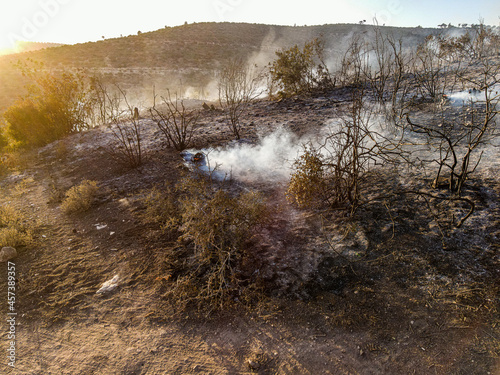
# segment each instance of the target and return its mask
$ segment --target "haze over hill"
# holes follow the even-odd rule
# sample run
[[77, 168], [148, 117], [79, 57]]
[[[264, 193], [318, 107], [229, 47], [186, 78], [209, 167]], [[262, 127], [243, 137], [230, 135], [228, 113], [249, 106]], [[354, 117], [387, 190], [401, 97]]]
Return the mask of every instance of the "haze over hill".
[[[167, 88], [185, 95], [202, 98], [210, 95], [210, 83], [214, 78], [214, 71], [226, 61], [235, 56], [242, 57], [260, 66], [264, 66], [275, 58], [275, 50], [296, 44], [301, 45], [318, 36], [324, 40], [328, 64], [334, 69], [350, 38], [356, 33], [370, 33], [374, 26], [345, 24], [299, 27], [236, 23], [196, 23], [175, 27], [167, 27], [157, 31], [87, 43], [49, 48], [37, 51], [5, 56], [0, 57], [0, 84], [3, 88], [0, 98], [0, 111], [9, 106], [18, 95], [22, 93], [25, 82], [15, 65], [16, 61], [29, 59], [45, 63], [46, 68], [55, 69], [79, 68], [112, 79], [126, 89], [135, 91], [138, 97], [150, 95], [153, 85], [162, 90]], [[413, 44], [423, 40], [427, 35], [440, 33], [439, 29], [383, 27], [385, 31], [393, 34], [396, 39], [401, 38], [405, 44]]]
[[21, 53], [26, 52], [38, 51], [43, 49], [57, 47], [62, 46], [65, 44], [55, 43], [38, 42], [22, 41], [18, 41], [14, 49], [7, 49], [0, 51], [0, 56], [5, 55], [9, 55]]

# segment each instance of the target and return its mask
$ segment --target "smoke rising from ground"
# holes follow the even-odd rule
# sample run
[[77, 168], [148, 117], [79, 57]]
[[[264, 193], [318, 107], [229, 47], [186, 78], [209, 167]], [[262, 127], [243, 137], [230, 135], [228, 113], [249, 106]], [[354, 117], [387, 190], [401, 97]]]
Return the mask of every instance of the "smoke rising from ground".
[[[327, 160], [335, 154], [335, 150], [330, 142], [326, 142], [327, 137], [338, 133], [343, 126], [343, 120], [337, 118], [326, 121], [320, 132], [314, 135], [299, 137], [284, 127], [280, 127], [273, 132], [261, 137], [256, 144], [246, 140], [232, 141], [227, 146], [213, 149], [195, 150], [189, 150], [183, 157], [187, 162], [191, 162], [194, 155], [198, 152], [202, 152], [206, 157], [206, 164], [196, 167], [206, 173], [213, 172], [212, 176], [218, 179], [231, 178], [245, 183], [258, 182], [267, 182], [275, 184], [288, 181], [292, 173], [295, 160], [304, 153], [306, 146], [312, 146]], [[383, 116], [372, 116], [368, 121], [367, 128], [374, 132], [371, 136], [378, 138], [381, 134], [386, 139], [397, 136], [393, 130], [384, 125]], [[367, 146], [374, 141], [366, 138]]]
[[304, 139], [300, 139], [284, 128], [280, 128], [270, 134], [263, 137], [255, 144], [243, 141], [233, 141], [227, 147], [201, 151], [207, 156], [209, 167], [212, 171], [215, 168], [218, 172], [218, 176], [234, 178], [243, 182], [260, 181], [269, 181], [278, 182], [287, 180], [290, 176], [293, 162], [300, 154], [304, 144], [310, 140]]

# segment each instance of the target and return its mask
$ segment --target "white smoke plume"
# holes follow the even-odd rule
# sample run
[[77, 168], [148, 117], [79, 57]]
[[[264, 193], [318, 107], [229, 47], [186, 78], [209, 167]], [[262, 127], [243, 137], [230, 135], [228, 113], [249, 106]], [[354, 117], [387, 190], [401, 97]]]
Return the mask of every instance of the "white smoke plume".
[[[216, 170], [216, 177], [222, 177], [233, 178], [244, 182], [263, 181], [271, 181], [275, 182], [284, 181], [289, 178], [294, 160], [300, 155], [304, 145], [308, 140], [298, 138], [285, 128], [281, 127], [272, 133], [261, 138], [257, 144], [243, 141], [234, 141], [224, 148], [201, 150], [206, 156], [208, 167], [211, 170]], [[197, 152], [196, 150], [188, 150], [193, 154]]]

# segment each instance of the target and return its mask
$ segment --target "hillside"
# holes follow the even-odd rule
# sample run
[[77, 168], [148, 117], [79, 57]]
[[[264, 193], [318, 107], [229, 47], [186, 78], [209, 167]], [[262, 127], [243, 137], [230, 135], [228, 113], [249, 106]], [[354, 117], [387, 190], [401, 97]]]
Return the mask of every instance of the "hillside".
[[[74, 45], [68, 45], [36, 51], [0, 57], [0, 86], [3, 90], [0, 94], [0, 110], [5, 109], [22, 90], [25, 81], [13, 64], [20, 60], [30, 59], [43, 62], [49, 68], [56, 69], [79, 68], [111, 77], [126, 88], [140, 89], [149, 93], [153, 85], [162, 88], [168, 88], [185, 92], [189, 87], [193, 87], [191, 91], [202, 97], [205, 87], [213, 78], [213, 71], [225, 61], [235, 56], [241, 56], [263, 66], [274, 58], [274, 52], [278, 49], [296, 44], [300, 45], [316, 37], [322, 37], [325, 41], [326, 52], [331, 64], [336, 62], [346, 43], [354, 33], [366, 33], [371, 31], [373, 27], [368, 25], [354, 25], [344, 24], [300, 27], [229, 23], [197, 23], [176, 27], [170, 27], [147, 33]], [[408, 28], [397, 28], [385, 27], [386, 31], [410, 44], [420, 41], [428, 35], [438, 33], [438, 29]]]
[[[382, 70], [365, 57], [372, 51], [378, 57], [385, 49], [358, 49], [354, 46], [336, 74], [336, 84], [321, 79], [321, 70], [308, 63], [299, 78], [308, 88], [280, 98], [258, 98], [243, 106], [236, 129], [228, 103], [190, 100], [186, 112], [183, 104], [166, 103], [151, 110], [129, 107], [130, 115], [118, 113], [111, 103], [101, 101], [100, 126], [44, 135], [67, 124], [79, 124], [71, 109], [82, 105], [80, 97], [72, 102], [59, 87], [39, 96], [49, 101], [27, 105], [14, 121], [35, 148], [7, 149], [0, 159], [0, 262], [7, 268], [0, 292], [0, 312], [5, 318], [5, 374], [263, 374], [389, 374], [400, 375], [500, 374], [500, 142], [498, 122], [500, 103], [500, 41], [497, 34], [460, 44], [439, 57], [431, 37], [425, 45], [415, 43], [434, 30], [385, 28], [414, 49], [394, 51], [388, 66], [400, 69]], [[126, 88], [131, 106], [140, 105], [130, 93], [148, 93], [152, 87], [183, 89], [182, 96], [207, 95], [206, 83], [213, 79], [213, 69], [230, 57], [240, 55], [262, 66], [278, 47], [303, 42], [323, 33], [332, 69], [354, 32], [365, 33], [369, 42], [370, 26], [339, 25], [296, 28], [258, 25], [196, 24], [118, 39], [50, 49], [2, 59], [5, 65], [20, 57], [43, 61], [51, 69], [81, 68], [113, 78]], [[10, 74], [11, 93], [20, 93], [17, 71], [4, 70], [4, 78]], [[281, 64], [295, 74], [295, 62]], [[69, 111], [59, 102], [74, 104]]]
[[10, 55], [27, 52], [31, 52], [49, 48], [59, 47], [65, 44], [55, 43], [38, 42], [22, 41], [18, 41], [13, 49], [8, 49], [0, 51], [0, 56], [5, 55]]

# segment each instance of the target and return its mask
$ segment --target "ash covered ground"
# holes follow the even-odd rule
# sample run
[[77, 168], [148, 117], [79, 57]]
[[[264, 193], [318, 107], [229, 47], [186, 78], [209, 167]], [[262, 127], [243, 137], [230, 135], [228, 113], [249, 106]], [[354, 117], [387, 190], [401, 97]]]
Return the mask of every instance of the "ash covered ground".
[[[350, 92], [344, 88], [309, 98], [294, 98], [276, 102], [259, 99], [246, 110], [241, 140], [235, 141], [221, 112], [200, 109], [200, 121], [190, 153], [203, 152], [231, 191], [256, 190], [264, 194], [274, 213], [267, 225], [250, 242], [248, 259], [242, 272], [248, 279], [258, 277], [260, 290], [249, 303], [241, 301], [206, 318], [187, 310], [179, 317], [163, 296], [173, 281], [167, 275], [164, 254], [176, 246], [160, 235], [158, 228], [139, 219], [145, 208], [142, 199], [153, 186], [175, 185], [182, 173], [192, 173], [183, 155], [167, 146], [153, 119], [140, 118], [146, 163], [136, 169], [123, 168], [110, 157], [107, 149], [113, 140], [112, 129], [104, 126], [64, 139], [23, 156], [18, 168], [1, 178], [1, 202], [13, 205], [38, 223], [35, 249], [22, 251], [16, 261], [18, 283], [19, 339], [17, 369], [6, 373], [138, 374], [181, 373], [264, 373], [457, 374], [461, 373], [494, 374], [500, 370], [499, 265], [500, 208], [499, 147], [494, 141], [483, 146], [482, 161], [464, 188], [464, 196], [476, 202], [473, 213], [460, 228], [452, 228], [444, 235], [426, 198], [408, 192], [415, 190], [432, 193], [432, 170], [380, 166], [363, 181], [363, 195], [367, 201], [352, 216], [340, 211], [328, 212], [298, 209], [284, 198], [294, 159], [303, 151], [303, 145], [318, 140], [350, 104]], [[99, 199], [88, 213], [69, 217], [61, 211], [60, 203], [53, 199], [54, 189], [63, 192], [85, 179], [98, 181]], [[432, 115], [431, 104], [423, 104], [413, 121], [423, 121]], [[116, 288], [106, 294], [96, 294], [105, 281], [115, 278]], [[414, 158], [433, 157], [425, 146], [412, 149]], [[467, 206], [451, 206], [458, 219], [467, 213]], [[453, 101], [443, 104], [453, 111]], [[403, 193], [394, 194], [397, 185]]]

